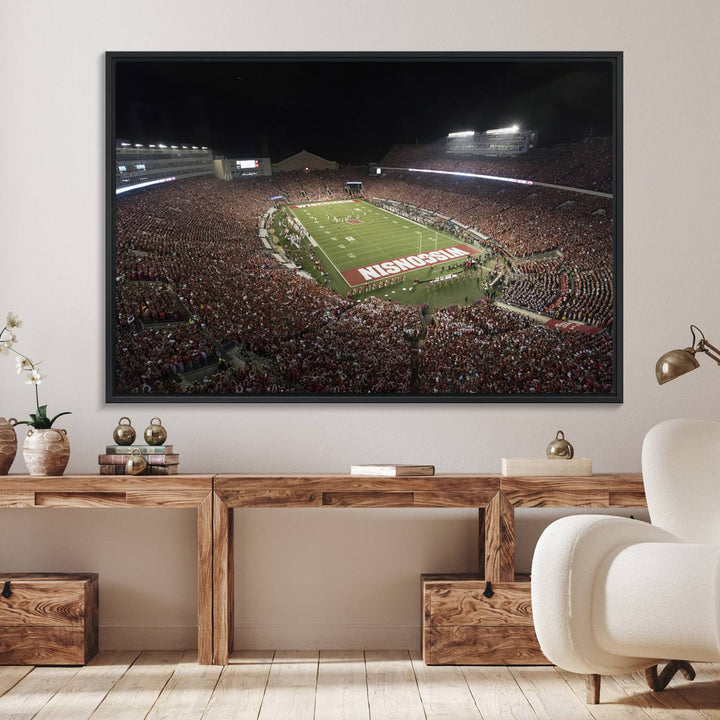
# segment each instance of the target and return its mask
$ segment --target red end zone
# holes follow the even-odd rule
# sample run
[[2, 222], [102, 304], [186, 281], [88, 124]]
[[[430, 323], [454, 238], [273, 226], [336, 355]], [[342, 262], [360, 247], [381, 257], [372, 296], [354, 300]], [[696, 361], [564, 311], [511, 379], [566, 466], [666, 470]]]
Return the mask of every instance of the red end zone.
[[481, 253], [479, 249], [463, 244], [459, 244], [454, 246], [394, 259], [371, 265], [342, 271], [341, 274], [351, 287], [389, 278], [441, 263], [468, 258]]

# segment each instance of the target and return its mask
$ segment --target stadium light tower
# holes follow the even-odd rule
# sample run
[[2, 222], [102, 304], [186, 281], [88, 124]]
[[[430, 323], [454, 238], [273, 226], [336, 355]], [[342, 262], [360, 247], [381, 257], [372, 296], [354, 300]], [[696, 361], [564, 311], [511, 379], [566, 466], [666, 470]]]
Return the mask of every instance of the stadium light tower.
[[486, 130], [486, 134], [490, 135], [507, 134], [515, 133], [519, 132], [520, 128], [518, 124], [513, 125], [508, 127]]

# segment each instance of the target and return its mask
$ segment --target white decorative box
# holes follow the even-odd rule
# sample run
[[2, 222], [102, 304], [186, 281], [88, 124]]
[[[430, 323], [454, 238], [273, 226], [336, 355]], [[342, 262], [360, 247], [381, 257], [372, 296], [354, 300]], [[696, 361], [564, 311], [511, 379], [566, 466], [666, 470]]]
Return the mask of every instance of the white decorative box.
[[502, 476], [592, 476], [592, 458], [555, 459], [543, 458], [502, 458]]

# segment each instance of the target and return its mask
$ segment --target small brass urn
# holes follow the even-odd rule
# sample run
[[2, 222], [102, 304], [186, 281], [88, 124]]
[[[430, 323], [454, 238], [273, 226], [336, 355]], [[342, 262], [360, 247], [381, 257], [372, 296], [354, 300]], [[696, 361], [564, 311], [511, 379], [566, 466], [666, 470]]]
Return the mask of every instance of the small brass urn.
[[164, 427], [162, 426], [160, 418], [155, 417], [151, 419], [150, 425], [144, 430], [144, 437], [147, 444], [155, 446], [163, 444], [167, 438], [167, 433]]
[[135, 448], [125, 464], [126, 475], [140, 475], [147, 469], [147, 463], [140, 450]]
[[130, 419], [127, 417], [121, 417], [116, 428], [113, 432], [113, 438], [118, 445], [132, 445], [136, 438], [136, 430], [132, 427]]
[[563, 431], [559, 430], [556, 435], [556, 437], [548, 446], [546, 450], [546, 456], [551, 459], [572, 459], [574, 455], [574, 449], [571, 443], [565, 439]]

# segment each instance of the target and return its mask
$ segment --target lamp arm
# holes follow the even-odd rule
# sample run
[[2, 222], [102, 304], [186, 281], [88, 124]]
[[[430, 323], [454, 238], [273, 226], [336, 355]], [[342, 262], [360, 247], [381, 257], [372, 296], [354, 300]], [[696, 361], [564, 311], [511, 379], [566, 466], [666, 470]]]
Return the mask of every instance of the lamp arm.
[[703, 339], [700, 342], [697, 349], [705, 353], [719, 365], [720, 365], [720, 350], [719, 350], [707, 341]]

